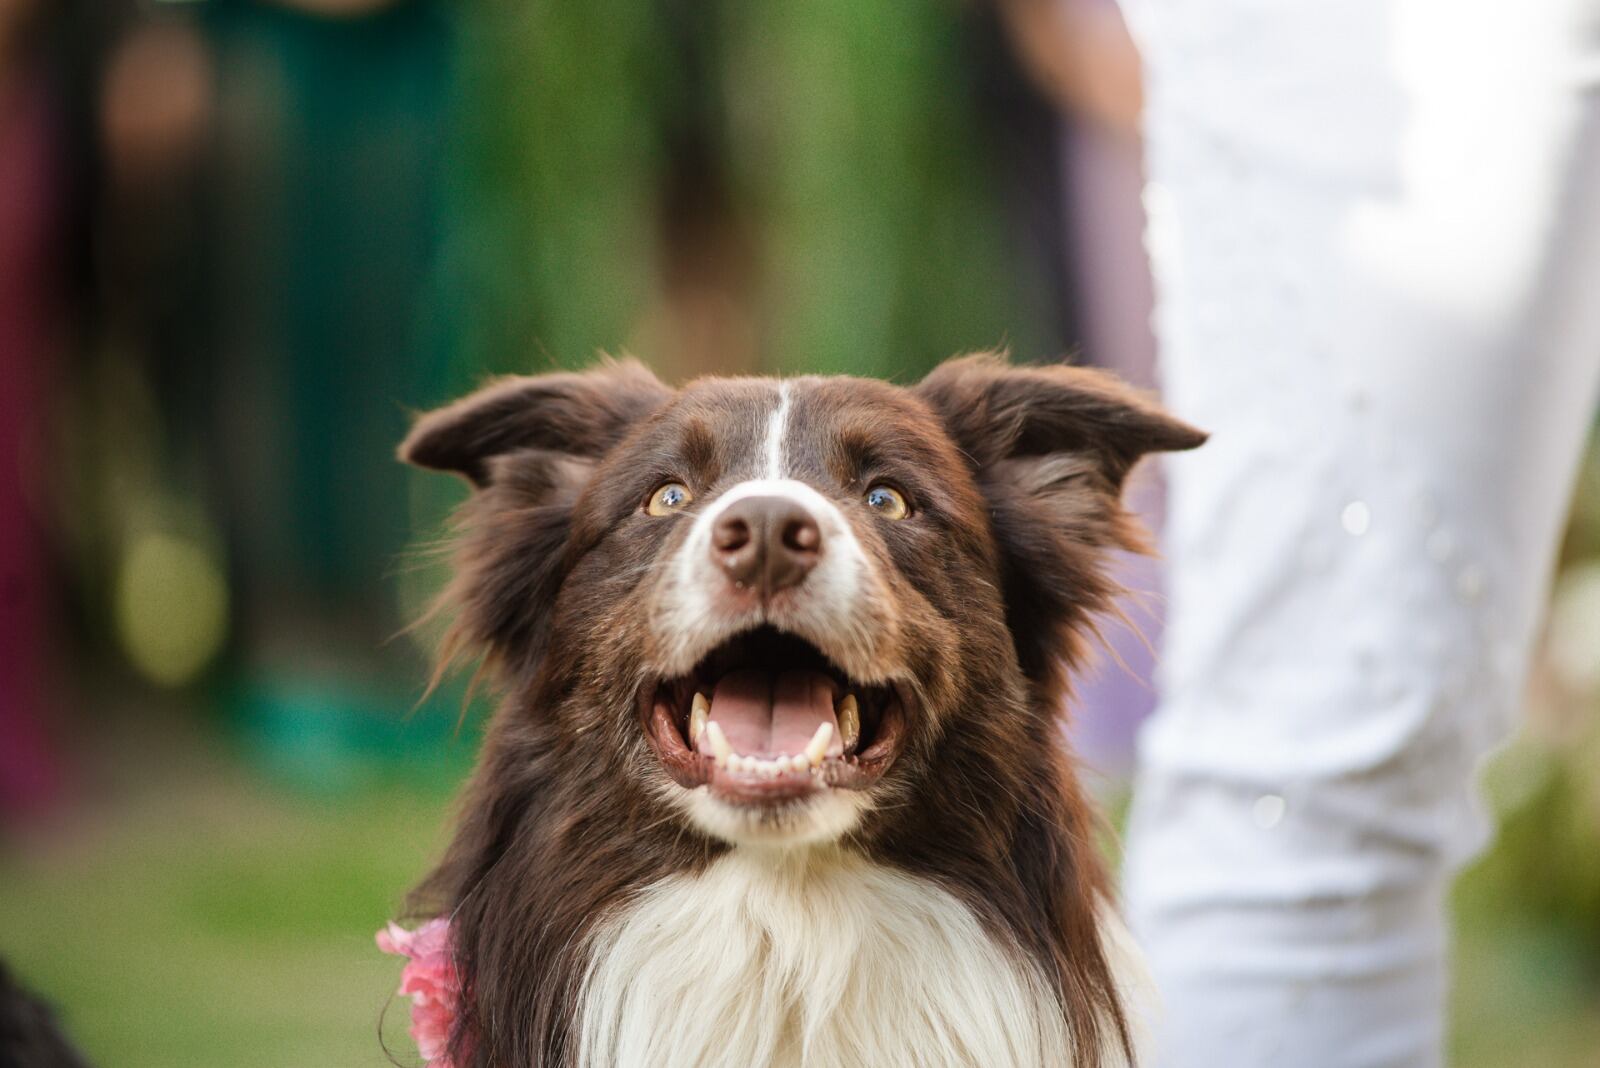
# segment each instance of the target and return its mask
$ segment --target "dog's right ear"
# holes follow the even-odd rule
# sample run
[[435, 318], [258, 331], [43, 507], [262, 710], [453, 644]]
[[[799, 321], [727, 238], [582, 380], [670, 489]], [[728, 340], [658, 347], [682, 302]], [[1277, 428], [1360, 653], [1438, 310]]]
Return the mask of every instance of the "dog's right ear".
[[444, 639], [434, 683], [456, 659], [482, 652], [497, 671], [530, 672], [544, 655], [551, 625], [550, 612], [571, 563], [568, 551], [575, 505], [602, 459], [637, 426], [670, 401], [673, 393], [637, 360], [605, 361], [589, 370], [502, 379], [451, 405], [421, 416], [399, 450], [400, 458], [418, 466], [455, 473], [469, 480], [475, 491], [456, 515], [455, 576], [434, 607], [455, 617]]
[[637, 359], [607, 360], [589, 370], [503, 378], [454, 403], [420, 416], [398, 451], [399, 458], [416, 466], [459, 474], [481, 490], [493, 481], [496, 457], [531, 449], [590, 461], [598, 459], [623, 439], [631, 428], [670, 400], [671, 392]]

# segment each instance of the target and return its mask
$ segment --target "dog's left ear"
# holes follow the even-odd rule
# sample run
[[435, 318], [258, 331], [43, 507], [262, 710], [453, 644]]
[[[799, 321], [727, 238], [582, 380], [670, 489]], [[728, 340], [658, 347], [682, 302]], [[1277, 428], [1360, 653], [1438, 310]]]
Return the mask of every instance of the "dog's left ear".
[[1110, 486], [1119, 489], [1129, 469], [1147, 453], [1193, 449], [1206, 441], [1208, 435], [1165, 413], [1154, 403], [1107, 372], [1065, 365], [1013, 366], [996, 354], [985, 353], [949, 359], [931, 372], [915, 389], [937, 411], [950, 435], [980, 470], [1010, 461], [1069, 455], [1089, 460]]
[[1106, 372], [1064, 365], [1014, 366], [992, 353], [947, 360], [913, 388], [940, 418], [948, 434], [967, 457], [988, 505], [992, 529], [999, 548], [1008, 616], [1022, 666], [1034, 678], [1051, 677], [1062, 656], [1073, 660], [1091, 615], [1110, 608], [1117, 588], [1106, 572], [1107, 548], [1146, 549], [1140, 525], [1120, 506], [1121, 491], [1129, 470], [1148, 453], [1196, 448], [1207, 435], [1162, 411], [1156, 404]]
[[620, 442], [630, 429], [666, 403], [672, 394], [643, 364], [633, 359], [605, 360], [589, 370], [503, 378], [450, 405], [420, 416], [398, 450], [399, 459], [417, 466], [460, 474], [480, 490], [492, 482], [496, 458], [528, 449], [584, 460], [595, 460]]

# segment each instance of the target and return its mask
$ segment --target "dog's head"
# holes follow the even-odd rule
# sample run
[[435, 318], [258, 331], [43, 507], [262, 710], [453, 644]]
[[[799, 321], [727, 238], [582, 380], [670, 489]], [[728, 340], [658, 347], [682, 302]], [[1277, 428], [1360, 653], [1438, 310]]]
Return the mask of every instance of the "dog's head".
[[950, 360], [913, 388], [851, 378], [703, 379], [671, 391], [635, 362], [608, 362], [586, 372], [506, 379], [420, 420], [400, 450], [406, 461], [463, 475], [472, 485], [453, 600], [458, 645], [485, 652], [512, 698], [503, 716], [534, 719], [592, 786], [662, 809], [717, 840], [799, 844], [850, 835], [869, 840], [928, 788], [938, 764], [970, 749], [1002, 754], [1039, 743], [1036, 709], [1059, 698], [1061, 672], [1090, 613], [1105, 608], [1114, 589], [1102, 570], [1106, 548], [1138, 541], [1118, 499], [1125, 474], [1144, 453], [1197, 446], [1204, 437], [1101, 373], [1063, 366], [1013, 367], [993, 355]]

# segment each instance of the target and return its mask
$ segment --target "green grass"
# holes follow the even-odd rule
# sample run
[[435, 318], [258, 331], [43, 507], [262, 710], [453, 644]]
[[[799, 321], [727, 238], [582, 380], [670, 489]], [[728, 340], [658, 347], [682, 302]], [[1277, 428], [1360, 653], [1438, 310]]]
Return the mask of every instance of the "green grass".
[[[393, 787], [346, 797], [306, 798], [260, 789], [219, 789], [213, 785], [141, 803], [150, 810], [112, 814], [84, 840], [0, 864], [0, 949], [24, 978], [55, 1002], [69, 1030], [97, 1065], [126, 1068], [173, 1068], [181, 1065], [339, 1068], [388, 1064], [376, 1034], [400, 964], [375, 950], [372, 936], [424, 868], [438, 840], [448, 797], [436, 788], [417, 794]], [[416, 1061], [405, 1032], [405, 1002], [397, 1000], [387, 1018], [386, 1039], [404, 1064]]]

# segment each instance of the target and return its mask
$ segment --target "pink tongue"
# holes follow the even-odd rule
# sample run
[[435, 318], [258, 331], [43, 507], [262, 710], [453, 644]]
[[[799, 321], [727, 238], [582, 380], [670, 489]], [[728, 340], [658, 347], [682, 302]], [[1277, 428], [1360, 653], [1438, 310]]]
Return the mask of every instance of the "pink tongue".
[[[834, 682], [824, 674], [807, 671], [788, 671], [776, 674], [748, 669], [726, 675], [717, 685], [711, 697], [709, 719], [718, 723], [734, 751], [743, 755], [768, 757], [801, 753], [823, 721], [833, 725], [829, 749], [839, 753], [838, 726], [834, 709]], [[708, 749], [703, 735], [700, 749]]]

